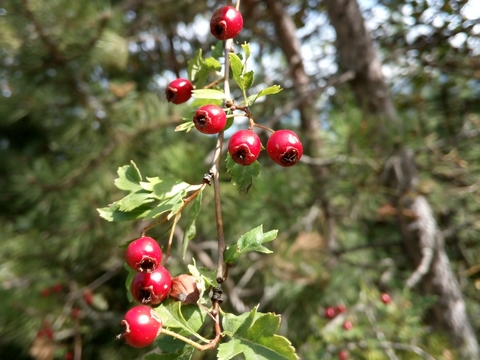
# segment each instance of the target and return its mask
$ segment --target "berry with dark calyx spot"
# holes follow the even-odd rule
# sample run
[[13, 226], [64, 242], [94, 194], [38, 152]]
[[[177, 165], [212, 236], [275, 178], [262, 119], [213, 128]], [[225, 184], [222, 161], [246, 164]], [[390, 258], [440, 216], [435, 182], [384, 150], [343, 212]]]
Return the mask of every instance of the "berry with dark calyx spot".
[[133, 269], [139, 272], [152, 272], [160, 265], [162, 258], [162, 250], [156, 241], [150, 237], [142, 237], [135, 240], [128, 245], [125, 254], [125, 259], [128, 265]]
[[193, 119], [194, 124], [198, 131], [205, 134], [217, 134], [225, 127], [226, 123], [226, 114], [224, 110], [220, 107], [216, 105], [210, 104], [200, 107], [195, 113]]
[[297, 135], [292, 130], [277, 130], [268, 138], [266, 149], [269, 156], [274, 162], [284, 167], [289, 167], [295, 165], [299, 161], [303, 154], [303, 147], [301, 142]]
[[229, 153], [235, 163], [242, 165], [249, 165], [255, 161], [258, 157], [261, 150], [261, 143], [260, 139], [256, 133], [250, 130], [241, 130], [232, 135], [229, 141], [228, 148]]
[[385, 293], [384, 293], [382, 294], [381, 295], [381, 301], [385, 304], [387, 304], [391, 302], [391, 298], [389, 294]]
[[188, 79], [178, 78], [171, 82], [166, 89], [165, 93], [167, 101], [171, 102], [175, 104], [180, 104], [184, 103], [190, 99], [192, 95], [193, 87], [192, 83]]
[[329, 319], [332, 319], [337, 315], [335, 309], [332, 307], [329, 307], [325, 308], [325, 317]]
[[146, 305], [157, 305], [167, 298], [170, 292], [172, 284], [172, 280], [169, 272], [163, 266], [159, 266], [157, 269], [150, 273], [142, 272], [135, 275], [131, 284], [131, 292], [134, 299], [139, 302]]
[[126, 343], [133, 347], [138, 348], [145, 347], [153, 343], [162, 330], [162, 321], [152, 308], [144, 305], [140, 305], [133, 308], [128, 311], [120, 324], [125, 325], [125, 331], [121, 334], [117, 336], [117, 339], [124, 339]]
[[172, 279], [172, 287], [170, 293], [170, 297], [185, 304], [193, 304], [198, 302], [200, 296], [200, 292], [197, 286], [194, 276], [186, 274], [182, 274], [177, 276]]
[[343, 325], [343, 329], [347, 331], [351, 329], [353, 327], [353, 323], [350, 321], [348, 320], [344, 322]]
[[210, 28], [211, 32], [217, 39], [222, 40], [232, 39], [240, 33], [243, 27], [243, 18], [240, 12], [235, 8], [231, 6], [223, 6], [214, 12], [210, 21]]

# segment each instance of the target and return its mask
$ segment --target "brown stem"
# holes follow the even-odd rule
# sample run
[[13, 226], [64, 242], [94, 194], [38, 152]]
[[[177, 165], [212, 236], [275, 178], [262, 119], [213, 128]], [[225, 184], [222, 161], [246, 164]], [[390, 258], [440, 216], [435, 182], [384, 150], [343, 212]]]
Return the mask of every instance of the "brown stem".
[[224, 253], [226, 246], [223, 228], [223, 223], [221, 211], [221, 203], [219, 181], [219, 167], [222, 147], [223, 145], [224, 135], [223, 131], [218, 134], [217, 143], [215, 148], [214, 159], [214, 163], [211, 170], [213, 174], [214, 196], [216, 221], [218, 241], [218, 250], [217, 273], [217, 282], [222, 283], [224, 280], [223, 276], [224, 270], [223, 271], [224, 263]]
[[165, 256], [163, 259], [163, 264], [165, 264], [169, 257], [170, 256], [171, 246], [173, 239], [174, 231], [177, 223], [180, 218], [180, 212], [177, 212], [174, 218], [171, 231], [170, 230], [170, 234], [166, 251]]
[[269, 132], [274, 133], [274, 130], [266, 126], [261, 125], [256, 123], [253, 123], [253, 126], [256, 127], [263, 129]]
[[[222, 148], [224, 137], [224, 133], [222, 130], [218, 135], [214, 155], [213, 165], [209, 173], [214, 175], [213, 176], [215, 207], [216, 223], [217, 227], [218, 243], [217, 277], [217, 281], [219, 284], [224, 282], [224, 253], [226, 249], [226, 246], [223, 228], [223, 223], [221, 211], [221, 203], [219, 181], [219, 167]], [[225, 41], [224, 46], [225, 61], [224, 68], [224, 92], [228, 100], [230, 98], [229, 75], [229, 53], [233, 43], [232, 39], [230, 39]]]
[[155, 222], [144, 228], [142, 232], [141, 231], [141, 236], [144, 237], [146, 236], [146, 232], [153, 228], [154, 227], [168, 220], [167, 217], [165, 217]]
[[212, 302], [212, 309], [208, 314], [214, 319], [214, 329], [215, 337], [206, 344], [202, 345], [188, 338], [177, 333], [164, 328], [160, 333], [166, 334], [182, 341], [194, 347], [200, 351], [208, 350], [213, 348], [217, 345], [221, 338], [222, 333], [220, 323], [220, 305], [222, 301], [222, 291], [218, 288], [213, 289]]
[[211, 88], [224, 81], [225, 81], [225, 80], [224, 76], [223, 78], [216, 80], [210, 83], [203, 87], [203, 89], [207, 89]]

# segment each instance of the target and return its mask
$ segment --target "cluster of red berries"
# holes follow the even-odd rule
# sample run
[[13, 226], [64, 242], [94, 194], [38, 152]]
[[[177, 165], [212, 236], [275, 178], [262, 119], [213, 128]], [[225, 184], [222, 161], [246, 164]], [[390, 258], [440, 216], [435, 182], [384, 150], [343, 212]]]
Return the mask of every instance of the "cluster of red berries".
[[[284, 167], [288, 167], [297, 163], [303, 154], [303, 149], [301, 141], [293, 131], [287, 130], [280, 130], [274, 132], [267, 141], [266, 149], [269, 156], [274, 162]], [[240, 165], [247, 166], [256, 161], [262, 148], [260, 139], [256, 133], [251, 130], [239, 130], [230, 139], [228, 149], [233, 160]], [[224, 6], [213, 13], [210, 23], [211, 33], [219, 40], [231, 39], [239, 34], [243, 26], [243, 19], [239, 11], [230, 6]], [[199, 132], [210, 135], [219, 133], [224, 129], [227, 122], [226, 111], [219, 106], [212, 104], [208, 104], [197, 109], [193, 117], [194, 125]], [[184, 103], [191, 98], [194, 87], [189, 80], [182, 78], [177, 78], [170, 83], [165, 92], [167, 101], [177, 104]]]
[[346, 310], [346, 306], [342, 304], [339, 305], [335, 307], [330, 306], [326, 308], [325, 307], [324, 313], [326, 318], [331, 319], [335, 318], [338, 315], [345, 312]]
[[150, 306], [157, 305], [164, 301], [169, 295], [172, 285], [172, 279], [169, 272], [161, 265], [162, 257], [162, 250], [156, 241], [149, 237], [145, 236], [131, 242], [126, 249], [125, 258], [127, 265], [137, 272], [134, 277], [131, 284], [131, 293], [134, 299], [143, 304], [130, 309], [125, 316], [121, 323], [125, 326], [125, 331], [118, 337], [124, 339], [127, 343], [133, 347], [144, 347], [149, 345], [156, 339], [162, 328], [162, 321]]
[[[268, 138], [266, 149], [269, 156], [274, 162], [284, 167], [289, 167], [294, 165], [299, 161], [303, 154], [303, 146], [298, 136], [292, 130], [277, 130]], [[229, 141], [228, 148], [229, 154], [236, 163], [245, 166], [249, 165], [256, 161], [262, 148], [260, 139], [256, 133], [249, 129], [244, 129], [233, 134]], [[216, 134], [223, 130], [227, 122], [227, 118], [225, 110], [218, 105], [208, 104], [197, 109], [193, 117], [193, 122], [197, 130], [202, 133], [211, 135]], [[186, 101], [190, 98], [193, 87], [189, 80], [183, 79], [176, 79], [170, 83], [166, 91], [166, 96], [168, 100], [174, 103], [178, 103]]]

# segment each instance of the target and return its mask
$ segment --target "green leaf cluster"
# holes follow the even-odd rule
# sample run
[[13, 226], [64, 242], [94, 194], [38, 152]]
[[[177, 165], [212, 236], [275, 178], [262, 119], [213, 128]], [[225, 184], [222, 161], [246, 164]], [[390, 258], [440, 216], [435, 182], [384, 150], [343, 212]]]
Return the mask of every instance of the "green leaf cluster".
[[[184, 203], [184, 197], [190, 192], [201, 189], [202, 185], [191, 185], [177, 179], [167, 177], [159, 178], [160, 177], [147, 178], [143, 181], [141, 174], [133, 160], [130, 165], [126, 165], [119, 168], [117, 172], [118, 177], [115, 181], [115, 185], [120, 189], [130, 193], [107, 207], [98, 209], [100, 216], [108, 221], [124, 221], [140, 219], [153, 219], [157, 218], [163, 214], [168, 213], [167, 220], [174, 216], [181, 210]], [[188, 238], [194, 234], [194, 220], [192, 220]], [[200, 204], [196, 203], [195, 218], [198, 213]], [[157, 203], [153, 208], [150, 204], [155, 202]]]
[[272, 241], [276, 238], [278, 231], [276, 230], [272, 230], [265, 233], [263, 231], [263, 225], [260, 225], [241, 236], [235, 245], [228, 247], [225, 253], [224, 259], [227, 264], [232, 264], [237, 261], [239, 256], [250, 252], [258, 252], [268, 254], [273, 252], [261, 244]]
[[218, 360], [228, 360], [233, 358], [238, 355], [243, 354], [247, 360], [270, 360], [274, 359], [283, 360], [295, 360], [299, 358], [290, 342], [284, 337], [276, 334], [280, 324], [280, 316], [272, 313], [258, 313], [256, 307], [250, 311], [239, 316], [231, 314], [224, 314], [222, 324], [225, 335], [230, 338], [230, 341], [221, 344], [218, 349]]

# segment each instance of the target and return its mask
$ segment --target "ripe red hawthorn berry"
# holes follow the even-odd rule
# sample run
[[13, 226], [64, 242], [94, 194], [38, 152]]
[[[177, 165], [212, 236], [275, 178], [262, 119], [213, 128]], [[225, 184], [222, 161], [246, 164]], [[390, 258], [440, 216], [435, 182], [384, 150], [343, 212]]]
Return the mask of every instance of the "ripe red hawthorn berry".
[[134, 299], [139, 302], [148, 305], [157, 305], [167, 298], [171, 290], [172, 282], [171, 276], [167, 269], [162, 266], [158, 266], [157, 269], [150, 273], [138, 273], [135, 275], [131, 284], [131, 292]]
[[382, 294], [381, 295], [381, 301], [385, 304], [387, 304], [391, 302], [391, 298], [389, 294], [385, 293], [384, 293]]
[[343, 329], [347, 331], [351, 329], [353, 327], [353, 323], [350, 321], [348, 320], [344, 322], [343, 325]]
[[210, 104], [200, 107], [195, 113], [193, 119], [194, 124], [198, 131], [205, 134], [217, 134], [225, 127], [226, 123], [226, 115], [224, 110], [220, 107], [216, 105]]
[[233, 161], [241, 165], [249, 165], [255, 161], [258, 157], [261, 150], [261, 143], [260, 139], [256, 133], [250, 130], [241, 130], [233, 134], [229, 141], [228, 150]]
[[339, 360], [347, 360], [349, 354], [347, 350], [341, 350], [338, 354], [338, 356]]
[[80, 318], [81, 312], [81, 310], [79, 308], [75, 307], [74, 306], [71, 310], [71, 316], [73, 319], [77, 319]]
[[344, 313], [346, 310], [346, 306], [342, 304], [338, 305], [336, 308], [336, 312], [340, 314], [340, 313]]
[[121, 334], [117, 336], [117, 340], [123, 338], [128, 345], [137, 348], [145, 347], [153, 343], [162, 330], [162, 321], [155, 311], [149, 307], [144, 305], [140, 305], [133, 308], [128, 311], [120, 324], [125, 325], [125, 331]]
[[181, 78], [177, 78], [171, 82], [166, 89], [165, 93], [167, 101], [171, 102], [175, 104], [179, 104], [184, 103], [190, 99], [192, 94], [193, 89], [194, 89], [192, 84], [189, 80]]
[[160, 265], [162, 258], [162, 251], [158, 243], [153, 238], [145, 236], [135, 240], [128, 245], [125, 254], [125, 259], [128, 265], [133, 269], [139, 272], [152, 272]]
[[87, 288], [84, 289], [83, 294], [83, 298], [87, 305], [91, 306], [93, 302], [93, 293], [91, 289], [87, 287]]
[[325, 317], [329, 319], [332, 319], [337, 315], [335, 309], [332, 307], [327, 307], [325, 310]]
[[41, 296], [44, 297], [48, 297], [50, 295], [51, 291], [49, 288], [43, 288], [45, 289], [41, 290]]
[[56, 284], [52, 286], [52, 291], [55, 293], [60, 293], [62, 290], [62, 284]]
[[220, 40], [232, 39], [240, 33], [243, 27], [243, 18], [240, 12], [235, 8], [231, 6], [223, 6], [214, 12], [210, 21], [210, 29], [213, 36]]
[[272, 160], [281, 166], [288, 167], [295, 165], [300, 159], [303, 154], [303, 147], [301, 142], [297, 135], [293, 131], [287, 130], [277, 130], [268, 138], [266, 149], [269, 156]]

